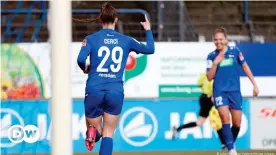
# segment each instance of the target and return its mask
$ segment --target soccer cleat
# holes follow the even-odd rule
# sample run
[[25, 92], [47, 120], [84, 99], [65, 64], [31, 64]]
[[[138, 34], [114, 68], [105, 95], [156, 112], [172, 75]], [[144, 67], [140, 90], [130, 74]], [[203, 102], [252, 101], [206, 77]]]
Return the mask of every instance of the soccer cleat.
[[177, 132], [177, 127], [175, 125], [172, 130], [172, 139], [175, 139]]
[[87, 149], [90, 151], [92, 151], [94, 147], [95, 143], [96, 135], [96, 129], [93, 125], [93, 127], [90, 127], [87, 129], [86, 136], [85, 144]]
[[227, 145], [222, 144], [221, 146], [222, 150], [228, 151], [227, 147], [225, 146]]
[[231, 149], [229, 152], [229, 155], [238, 155], [235, 149]]

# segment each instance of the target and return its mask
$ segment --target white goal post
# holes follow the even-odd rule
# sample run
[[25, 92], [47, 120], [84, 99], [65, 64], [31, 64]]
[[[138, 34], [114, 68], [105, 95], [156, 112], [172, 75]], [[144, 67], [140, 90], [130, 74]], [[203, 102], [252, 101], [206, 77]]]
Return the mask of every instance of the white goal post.
[[51, 95], [52, 95], [51, 102], [50, 101], [51, 107], [52, 131], [51, 138], [51, 149], [52, 155], [73, 155], [72, 140], [72, 123], [71, 117], [72, 113], [71, 84], [71, 64], [70, 66], [71, 58], [70, 50], [72, 38], [71, 23], [71, 18], [72, 14], [71, 1], [69, 0], [51, 0], [50, 3], [49, 15], [50, 21], [50, 32], [51, 54], [52, 87], [51, 85], [52, 92]]

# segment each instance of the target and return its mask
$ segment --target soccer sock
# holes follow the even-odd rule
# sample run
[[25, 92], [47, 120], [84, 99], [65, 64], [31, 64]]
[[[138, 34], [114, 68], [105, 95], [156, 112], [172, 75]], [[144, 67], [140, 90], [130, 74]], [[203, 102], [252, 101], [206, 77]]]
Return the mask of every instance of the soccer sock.
[[235, 142], [240, 130], [240, 127], [232, 126], [231, 130], [232, 132], [233, 138], [233, 142]]
[[98, 131], [97, 129], [96, 131], [96, 137], [95, 142], [98, 142], [102, 136], [101, 135]]
[[191, 122], [186, 124], [185, 124], [178, 127], [177, 130], [178, 132], [183, 129], [186, 128], [196, 127], [197, 125], [197, 123], [195, 122]]
[[232, 150], [233, 148], [233, 136], [231, 131], [230, 124], [223, 124], [222, 128], [222, 132], [223, 138], [225, 142], [225, 144], [228, 150]]
[[220, 130], [217, 130], [217, 133], [219, 137], [221, 144], [224, 144], [225, 145], [224, 139], [223, 138], [222, 129], [218, 129]]
[[112, 155], [113, 145], [113, 139], [109, 137], [103, 137], [102, 140], [100, 148], [99, 155]]

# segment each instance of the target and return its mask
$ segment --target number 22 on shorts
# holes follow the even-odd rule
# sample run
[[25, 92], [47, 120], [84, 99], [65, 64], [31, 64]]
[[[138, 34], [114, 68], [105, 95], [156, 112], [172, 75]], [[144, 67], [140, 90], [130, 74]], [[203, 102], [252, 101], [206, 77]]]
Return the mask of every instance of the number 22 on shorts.
[[220, 96], [216, 97], [215, 98], [215, 102], [216, 106], [219, 106], [223, 104], [222, 99], [222, 97]]

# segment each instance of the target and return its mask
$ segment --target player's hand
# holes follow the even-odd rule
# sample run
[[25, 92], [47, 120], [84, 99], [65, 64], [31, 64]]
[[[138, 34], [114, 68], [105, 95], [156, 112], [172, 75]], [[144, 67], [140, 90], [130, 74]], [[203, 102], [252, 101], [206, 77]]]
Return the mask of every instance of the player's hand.
[[86, 65], [85, 70], [83, 72], [86, 74], [88, 74], [90, 70], [90, 65]]
[[216, 57], [214, 61], [214, 64], [217, 65], [224, 59], [224, 52], [220, 52]]
[[142, 26], [143, 26], [145, 30], [150, 30], [151, 28], [150, 22], [148, 20], [146, 14], [145, 17], [145, 22], [140, 22]]
[[254, 86], [253, 91], [253, 96], [256, 96], [254, 97], [258, 96], [259, 92], [259, 90], [257, 86]]

